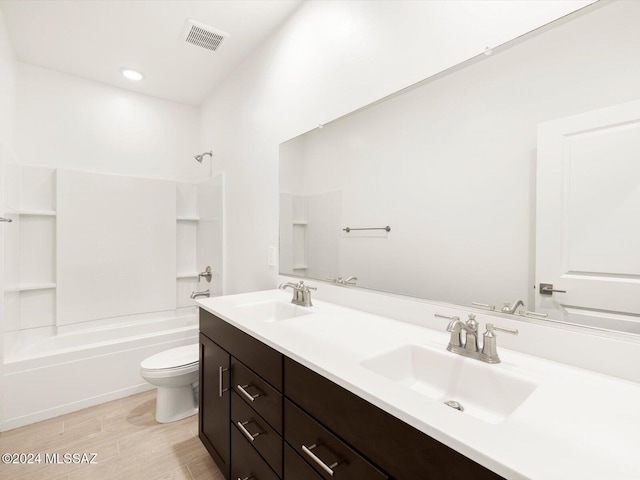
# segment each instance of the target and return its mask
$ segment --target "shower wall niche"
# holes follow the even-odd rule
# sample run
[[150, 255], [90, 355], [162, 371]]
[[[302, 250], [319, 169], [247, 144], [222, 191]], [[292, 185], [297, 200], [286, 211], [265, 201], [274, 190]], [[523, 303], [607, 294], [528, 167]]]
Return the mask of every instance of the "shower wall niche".
[[[177, 253], [176, 260], [177, 282], [177, 308], [194, 305], [194, 301], [190, 299], [191, 292], [209, 290], [211, 296], [222, 295], [222, 215], [223, 177], [219, 175], [196, 184], [188, 183], [176, 183], [177, 200], [176, 235]], [[199, 273], [203, 273], [208, 265], [212, 270], [212, 278], [210, 283], [204, 278], [199, 277]]]
[[340, 268], [341, 216], [341, 192], [336, 191], [312, 195], [304, 195], [281, 192], [280, 197], [280, 251], [289, 253], [280, 257], [280, 271], [301, 277], [318, 278], [335, 278], [341, 274]]
[[[143, 320], [151, 314], [194, 309], [195, 302], [189, 298], [193, 291], [209, 289], [212, 296], [222, 294], [222, 177], [209, 178], [199, 183], [180, 183], [173, 181], [34, 166], [3, 162], [5, 215], [13, 221], [5, 226], [4, 309], [6, 344], [17, 343], [26, 337], [52, 335], [69, 328]], [[197, 275], [211, 265], [213, 276], [211, 284]]]
[[11, 331], [51, 326], [55, 324], [56, 266], [55, 238], [56, 234], [56, 172], [53, 168], [22, 166], [12, 163], [4, 163], [5, 216], [11, 219], [12, 223], [5, 225], [5, 261], [4, 276], [5, 300], [4, 331]]

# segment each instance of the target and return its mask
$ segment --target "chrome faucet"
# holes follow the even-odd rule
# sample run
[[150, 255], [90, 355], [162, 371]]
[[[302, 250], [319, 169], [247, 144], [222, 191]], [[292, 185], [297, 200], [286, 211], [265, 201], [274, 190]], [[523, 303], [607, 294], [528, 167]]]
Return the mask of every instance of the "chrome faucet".
[[358, 277], [352, 275], [345, 279], [343, 279], [341, 275], [336, 278], [332, 278], [326, 279], [329, 281], [335, 284], [344, 285], [356, 285], [356, 283], [358, 279]]
[[312, 287], [305, 285], [303, 281], [299, 281], [299, 283], [297, 284], [289, 282], [280, 284], [279, 289], [293, 288], [293, 297], [291, 301], [293, 304], [305, 307], [309, 307], [313, 306], [311, 299], [311, 290], [317, 290], [317, 287]]
[[475, 319], [475, 315], [469, 313], [467, 322], [463, 323], [462, 326], [466, 333], [465, 337], [464, 350], [472, 352], [478, 352], [479, 348], [478, 343], [478, 323]]
[[[481, 351], [478, 344], [478, 323], [475, 319], [475, 315], [470, 313], [467, 322], [462, 322], [458, 316], [447, 316], [435, 313], [436, 317], [444, 318], [450, 320], [446, 330], [451, 333], [450, 340], [446, 350], [468, 357], [489, 363], [501, 363], [497, 351], [495, 330], [517, 335], [519, 330], [499, 327], [489, 324], [486, 325], [486, 331], [483, 335], [483, 345]], [[466, 333], [463, 344], [461, 334], [464, 329]]]
[[450, 332], [450, 339], [449, 344], [447, 348], [449, 350], [454, 347], [462, 347], [461, 332], [463, 323], [458, 316], [446, 316], [438, 314], [435, 314], [436, 317], [446, 318], [451, 320], [445, 331]]
[[524, 307], [525, 305], [523, 301], [519, 299], [510, 304], [509, 302], [504, 302], [504, 305], [501, 310], [504, 313], [515, 314], [518, 307], [519, 306], [520, 306]]
[[210, 291], [208, 288], [207, 290], [198, 292], [194, 291], [190, 296], [191, 299], [195, 299], [199, 297], [210, 297]]

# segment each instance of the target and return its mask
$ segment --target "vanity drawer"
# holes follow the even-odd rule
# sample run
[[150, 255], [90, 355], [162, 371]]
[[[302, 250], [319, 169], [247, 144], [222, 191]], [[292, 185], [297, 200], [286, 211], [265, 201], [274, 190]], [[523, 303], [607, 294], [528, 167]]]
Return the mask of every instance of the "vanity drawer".
[[334, 477], [346, 480], [376, 480], [389, 479], [386, 475], [381, 472], [347, 445], [308, 415], [288, 400], [285, 400], [285, 416], [287, 420], [285, 426], [285, 440], [324, 478], [329, 479]]
[[278, 390], [282, 392], [283, 374], [283, 357], [280, 353], [225, 321], [200, 308], [200, 331], [236, 358], [255, 371]]
[[231, 363], [232, 377], [232, 389], [244, 400], [280, 434], [282, 435], [282, 394], [272, 387], [259, 376], [236, 359], [232, 358]]
[[[395, 479], [401, 480], [418, 478], [422, 480], [432, 479], [463, 480], [498, 480], [502, 477], [368, 402], [349, 391], [293, 360], [285, 357], [285, 395], [367, 457], [372, 459]], [[287, 418], [287, 426], [291, 424]]]
[[[262, 456], [278, 475], [282, 477], [282, 451], [283, 441], [281, 436], [245, 402], [233, 391], [232, 396], [231, 414], [232, 422]], [[247, 431], [243, 432], [243, 428]]]
[[258, 453], [255, 449], [252, 448], [248, 441], [236, 426], [231, 426], [231, 453], [232, 457], [231, 464], [231, 480], [250, 478], [252, 480], [279, 480], [279, 478]]
[[285, 444], [284, 451], [284, 476], [285, 480], [322, 480], [322, 477], [315, 472], [288, 444]]

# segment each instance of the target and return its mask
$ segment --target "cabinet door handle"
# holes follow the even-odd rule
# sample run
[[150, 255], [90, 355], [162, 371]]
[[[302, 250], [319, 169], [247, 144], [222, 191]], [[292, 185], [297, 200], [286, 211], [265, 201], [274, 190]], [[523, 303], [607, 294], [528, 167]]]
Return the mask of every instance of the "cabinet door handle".
[[228, 389], [223, 389], [223, 373], [228, 371], [230, 369], [225, 368], [222, 366], [220, 366], [219, 369], [219, 397], [223, 397], [224, 392], [228, 391]]
[[261, 434], [263, 432], [258, 432], [254, 434], [250, 433], [246, 428], [245, 425], [252, 422], [252, 420], [249, 420], [244, 422], [240, 422], [240, 421], [236, 422], [237, 425], [241, 431], [246, 437], [246, 438], [252, 442], [253, 442], [255, 438]]
[[264, 394], [260, 393], [253, 395], [249, 393], [246, 389], [250, 386], [250, 384], [242, 385], [238, 384], [237, 387], [240, 392], [241, 393], [250, 401], [252, 402], [257, 398], [263, 395]]
[[241, 478], [239, 476], [237, 480], [248, 480], [255, 479], [257, 480], [255, 476], [253, 475], [248, 476], [243, 478]]
[[308, 456], [321, 468], [327, 473], [331, 476], [333, 476], [335, 471], [332, 469], [339, 465], [344, 460], [339, 460], [335, 462], [330, 465], [326, 465], [322, 460], [311, 451], [315, 448], [320, 445], [319, 442], [318, 444], [314, 444], [308, 447], [304, 445], [301, 447], [304, 453]]

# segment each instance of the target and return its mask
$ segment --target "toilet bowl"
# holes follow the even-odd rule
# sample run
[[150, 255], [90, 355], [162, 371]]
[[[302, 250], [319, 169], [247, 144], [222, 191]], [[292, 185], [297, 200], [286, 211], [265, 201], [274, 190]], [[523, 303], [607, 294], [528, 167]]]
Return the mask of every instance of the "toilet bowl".
[[197, 391], [199, 364], [199, 344], [194, 344], [170, 349], [151, 356], [142, 361], [140, 365], [140, 375], [146, 381], [158, 387], [155, 418], [158, 423], [166, 423], [176, 421], [198, 413]]

